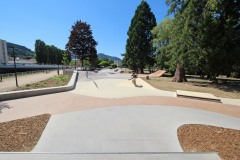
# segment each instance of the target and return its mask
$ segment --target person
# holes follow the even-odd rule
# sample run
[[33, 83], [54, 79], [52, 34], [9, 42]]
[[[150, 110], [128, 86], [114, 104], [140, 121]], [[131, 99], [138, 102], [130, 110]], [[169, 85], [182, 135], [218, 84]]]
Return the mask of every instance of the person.
[[132, 82], [134, 85], [135, 86], [136, 86], [136, 82], [137, 74], [136, 72], [133, 72], [132, 77], [131, 75]]
[[87, 78], [88, 78], [88, 71], [87, 69], [85, 73]]

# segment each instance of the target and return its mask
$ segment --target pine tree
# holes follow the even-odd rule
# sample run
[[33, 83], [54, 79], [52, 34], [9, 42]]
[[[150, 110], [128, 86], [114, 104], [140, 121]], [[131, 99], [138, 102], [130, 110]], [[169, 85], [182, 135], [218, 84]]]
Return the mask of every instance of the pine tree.
[[79, 19], [72, 27], [72, 29], [70, 34], [69, 41], [66, 46], [66, 49], [72, 53], [77, 55], [81, 62], [83, 68], [83, 61], [90, 58], [91, 57], [97, 57], [92, 55], [94, 54], [95, 56], [96, 52], [96, 49], [97, 43], [94, 39], [90, 26], [90, 25], [85, 22], [83, 22], [80, 20]]
[[136, 71], [140, 70], [143, 74], [143, 70], [146, 65], [151, 63], [153, 59], [154, 55], [154, 51], [151, 42], [153, 38], [151, 31], [156, 25], [156, 20], [154, 14], [152, 13], [148, 3], [143, 0], [142, 0], [141, 4], [136, 8], [135, 14], [131, 21], [131, 24], [128, 31], [128, 37], [126, 47], [126, 51], [124, 59], [125, 63], [132, 69]]

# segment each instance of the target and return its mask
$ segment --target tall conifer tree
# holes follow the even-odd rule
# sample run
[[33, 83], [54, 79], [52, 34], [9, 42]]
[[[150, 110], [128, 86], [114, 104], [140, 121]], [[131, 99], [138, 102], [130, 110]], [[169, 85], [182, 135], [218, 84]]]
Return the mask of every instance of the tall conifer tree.
[[140, 70], [142, 73], [145, 66], [145, 65], [151, 63], [154, 55], [153, 47], [151, 42], [153, 38], [151, 31], [156, 25], [156, 20], [154, 14], [152, 13], [148, 3], [143, 0], [142, 0], [141, 4], [136, 8], [135, 14], [131, 21], [131, 24], [128, 31], [128, 37], [126, 47], [126, 51], [124, 59], [124, 62], [132, 69], [136, 71]]

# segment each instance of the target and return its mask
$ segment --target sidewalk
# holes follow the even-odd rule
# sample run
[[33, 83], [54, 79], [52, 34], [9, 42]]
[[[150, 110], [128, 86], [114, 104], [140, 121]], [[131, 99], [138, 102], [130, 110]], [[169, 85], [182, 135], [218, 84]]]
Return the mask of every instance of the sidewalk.
[[[18, 84], [19, 86], [23, 86], [29, 83], [39, 82], [40, 81], [45, 80], [56, 75], [57, 75], [57, 70], [52, 70], [54, 71], [50, 71], [50, 73], [37, 73], [26, 75], [18, 75]], [[5, 92], [13, 89], [16, 88], [16, 84], [15, 77], [12, 77], [8, 78], [4, 78], [2, 82], [0, 82], [0, 92]], [[62, 70], [60, 70], [60, 74], [62, 74]]]

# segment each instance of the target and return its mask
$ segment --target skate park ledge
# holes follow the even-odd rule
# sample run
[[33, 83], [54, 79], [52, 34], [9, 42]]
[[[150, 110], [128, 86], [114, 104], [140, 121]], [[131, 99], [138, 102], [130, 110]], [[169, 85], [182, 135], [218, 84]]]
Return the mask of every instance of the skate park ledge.
[[66, 86], [54, 87], [47, 88], [33, 89], [29, 90], [15, 91], [0, 93], [0, 101], [3, 101], [16, 99], [30, 97], [42, 95], [56, 93], [60, 92], [64, 92], [72, 90], [75, 88], [78, 76], [78, 72], [76, 71], [74, 71], [71, 78], [69, 82]]
[[220, 101], [222, 100], [217, 97], [209, 93], [195, 92], [189, 91], [177, 90], [176, 93], [177, 93], [177, 97], [186, 98], [197, 99], [202, 100], [215, 102], [219, 103], [223, 103]]

